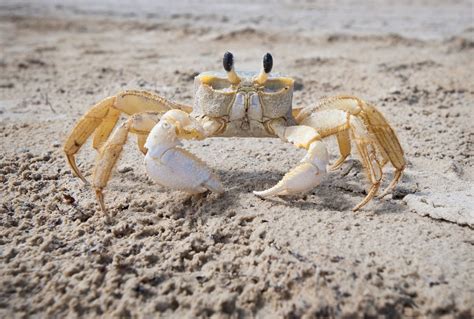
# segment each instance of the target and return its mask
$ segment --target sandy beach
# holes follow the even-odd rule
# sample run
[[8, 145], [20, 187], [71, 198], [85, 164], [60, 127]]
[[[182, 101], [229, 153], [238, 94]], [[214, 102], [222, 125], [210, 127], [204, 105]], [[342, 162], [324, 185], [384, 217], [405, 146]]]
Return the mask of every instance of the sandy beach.
[[[385, 1], [363, 2], [284, 1], [194, 2], [139, 1], [132, 4], [121, 1], [3, 1], [0, 5], [0, 317], [61, 318], [65, 317], [202, 318], [375, 318], [378, 314], [390, 318], [416, 317], [471, 318], [474, 314], [474, 117], [474, 29], [472, 1]], [[331, 172], [321, 185], [305, 196], [262, 200], [251, 192], [271, 187], [305, 155], [304, 151], [274, 138], [218, 138], [184, 142], [184, 147], [208, 163], [226, 188], [223, 194], [190, 195], [158, 186], [148, 178], [134, 136], [129, 139], [106, 191], [106, 203], [114, 217], [108, 220], [101, 212], [92, 189], [73, 176], [61, 147], [77, 120], [97, 101], [126, 89], [146, 90], [185, 104], [193, 104], [193, 78], [202, 71], [222, 70], [222, 57], [225, 51], [234, 52], [236, 71], [259, 71], [263, 54], [273, 53], [274, 71], [295, 78], [294, 107], [310, 106], [323, 97], [352, 94], [377, 106], [396, 131], [408, 161], [402, 180], [390, 196], [372, 201], [356, 214], [350, 209], [364, 198], [369, 184], [355, 152], [338, 171]], [[90, 179], [97, 154], [89, 140], [76, 158], [80, 168]], [[331, 161], [338, 157], [335, 139], [327, 139]], [[387, 166], [384, 187], [394, 172]]]

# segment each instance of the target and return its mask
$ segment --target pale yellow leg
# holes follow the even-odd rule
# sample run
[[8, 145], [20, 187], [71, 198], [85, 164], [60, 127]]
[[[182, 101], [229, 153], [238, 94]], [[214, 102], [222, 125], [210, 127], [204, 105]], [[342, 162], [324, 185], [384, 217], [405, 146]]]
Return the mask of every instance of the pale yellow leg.
[[385, 197], [388, 193], [392, 191], [393, 189], [397, 184], [401, 178], [403, 173], [403, 169], [396, 169], [394, 173], [394, 176], [388, 187], [379, 195], [379, 198], [381, 198]]
[[99, 126], [96, 128], [93, 140], [93, 149], [99, 150], [103, 145], [110, 135], [114, 128], [120, 117], [120, 111], [111, 107], [108, 111], [106, 115], [103, 119]]
[[300, 123], [310, 117], [317, 113], [324, 111], [333, 110], [343, 111], [351, 115], [357, 115], [362, 109], [364, 102], [357, 97], [347, 96], [337, 96], [323, 99], [313, 106], [305, 107], [301, 109], [297, 109], [295, 120]]
[[168, 100], [158, 95], [145, 91], [131, 90], [127, 90], [116, 95], [116, 99], [115, 108], [116, 108], [129, 115], [144, 112], [164, 112], [173, 109], [178, 109], [189, 113], [192, 111], [192, 107], [174, 102]]
[[349, 133], [348, 129], [344, 131], [340, 132], [336, 135], [340, 152], [340, 156], [338, 160], [337, 160], [331, 165], [329, 169], [333, 171], [338, 169], [343, 164], [346, 159], [351, 153], [351, 142]]
[[380, 182], [382, 178], [382, 173], [380, 165], [376, 159], [375, 152], [370, 144], [366, 144], [365, 142], [357, 141], [356, 137], [356, 143], [362, 162], [370, 181], [372, 184], [365, 198], [358, 204], [353, 208], [354, 212], [358, 210], [367, 204], [376, 194], [380, 186]]
[[389, 163], [390, 161], [389, 157], [388, 156], [385, 152], [384, 150], [379, 147], [378, 149], [382, 158], [382, 160], [380, 164], [382, 168], [386, 166], [385, 165]]
[[[134, 115], [118, 127], [100, 151], [96, 165], [93, 174], [93, 185], [100, 205], [103, 212], [106, 213], [106, 208], [104, 202], [103, 190], [106, 186], [110, 178], [113, 169], [123, 149], [123, 147], [126, 142], [129, 132], [137, 134], [140, 136], [145, 136], [145, 141], [148, 134], [156, 123], [158, 123], [162, 114], [160, 113], [147, 112]], [[146, 154], [146, 149], [139, 142], [139, 148]]]
[[74, 155], [78, 152], [81, 146], [85, 143], [88, 138], [100, 124], [115, 102], [115, 97], [110, 97], [103, 100], [94, 106], [80, 119], [67, 139], [64, 145], [63, 149], [65, 153], [69, 164], [74, 172], [84, 183], [88, 183], [84, 176], [80, 172], [75, 161]]
[[95, 132], [93, 143], [93, 147], [98, 150], [102, 147], [114, 128], [122, 112], [128, 115], [144, 112], [165, 112], [171, 109], [179, 109], [189, 113], [193, 108], [187, 106], [169, 101], [157, 95], [144, 91], [135, 91], [131, 90], [119, 93], [115, 96], [109, 97], [98, 103], [89, 110], [78, 122], [68, 137], [63, 148], [70, 166], [75, 174], [85, 183], [88, 182], [78, 169], [75, 159], [75, 155], [91, 135]]
[[139, 149], [142, 153], [142, 154], [146, 155], [147, 154], [147, 150], [144, 145], [145, 145], [146, 141], [146, 140], [148, 136], [147, 134], [137, 134], [137, 144]]
[[[356, 143], [364, 166], [372, 183], [372, 187], [369, 189], [368, 194], [364, 200], [353, 209], [355, 210], [359, 209], [373, 198], [379, 188], [382, 175], [381, 169], [389, 161], [396, 169], [393, 180], [381, 196], [385, 196], [394, 187], [400, 179], [406, 164], [401, 146], [395, 133], [381, 113], [376, 108], [353, 96], [340, 96], [324, 99], [314, 106], [301, 109], [294, 112], [297, 123], [311, 126], [317, 129], [321, 136], [325, 137], [330, 135], [337, 134], [338, 142], [342, 157], [335, 162], [332, 168], [338, 167], [344, 160], [347, 153], [350, 153], [350, 138], [343, 136], [348, 126], [344, 126], [341, 112], [358, 119], [355, 123], [359, 126], [358, 134], [354, 134], [358, 139]], [[377, 158], [376, 148], [378, 149], [382, 158], [380, 162]], [[353, 125], [350, 125], [353, 133], [354, 129]], [[359, 128], [364, 128], [365, 132]], [[369, 136], [368, 140], [365, 136]]]
[[357, 211], [369, 202], [376, 194], [379, 188], [382, 177], [382, 172], [380, 164], [378, 161], [376, 151], [376, 141], [359, 118], [352, 116], [350, 120], [352, 136], [357, 146], [359, 154], [367, 175], [372, 185], [368, 192], [367, 196], [357, 205], [353, 209], [353, 211]]
[[406, 164], [403, 150], [395, 133], [381, 113], [372, 105], [365, 105], [363, 109], [362, 115], [368, 125], [367, 126], [369, 130], [375, 137], [379, 143], [379, 146], [383, 149], [384, 157], [386, 156], [391, 163], [395, 168], [394, 176], [388, 187], [385, 189], [379, 197], [385, 197], [396, 185], [401, 177]]

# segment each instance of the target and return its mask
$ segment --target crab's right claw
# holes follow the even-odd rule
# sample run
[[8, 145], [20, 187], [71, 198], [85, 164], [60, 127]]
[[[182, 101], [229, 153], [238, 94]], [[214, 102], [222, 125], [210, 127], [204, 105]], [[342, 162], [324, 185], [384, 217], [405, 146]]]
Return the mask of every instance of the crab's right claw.
[[299, 165], [288, 172], [276, 185], [269, 189], [262, 191], [254, 191], [253, 193], [258, 196], [264, 198], [273, 196], [286, 195], [301, 194], [310, 191], [315, 187], [320, 184], [326, 173], [326, 167], [328, 163], [328, 154], [326, 148], [319, 140], [309, 146], [307, 155], [303, 158]]
[[204, 138], [204, 133], [200, 124], [186, 113], [178, 110], [173, 110], [166, 113], [157, 125], [153, 128], [148, 137], [145, 146], [148, 150], [145, 160], [145, 164], [148, 175], [156, 182], [161, 185], [169, 188], [181, 190], [191, 193], [201, 193], [208, 190], [219, 193], [223, 192], [223, 188], [220, 182], [207, 165], [201, 160], [191, 153], [179, 147], [180, 143], [180, 139], [200, 139]]

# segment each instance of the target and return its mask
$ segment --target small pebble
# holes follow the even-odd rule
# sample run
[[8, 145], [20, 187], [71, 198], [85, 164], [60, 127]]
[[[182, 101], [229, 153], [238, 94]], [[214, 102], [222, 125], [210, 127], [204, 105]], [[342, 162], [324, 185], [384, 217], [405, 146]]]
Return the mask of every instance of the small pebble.
[[126, 173], [130, 171], [133, 171], [133, 168], [128, 166], [121, 166], [123, 167], [119, 167], [118, 170], [119, 173]]

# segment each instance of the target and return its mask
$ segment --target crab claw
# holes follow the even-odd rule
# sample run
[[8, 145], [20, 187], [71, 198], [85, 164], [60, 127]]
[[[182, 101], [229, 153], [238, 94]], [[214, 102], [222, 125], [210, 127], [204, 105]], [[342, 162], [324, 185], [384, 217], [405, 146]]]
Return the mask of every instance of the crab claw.
[[253, 193], [258, 196], [264, 198], [274, 196], [299, 194], [308, 192], [318, 185], [319, 185], [326, 173], [326, 167], [329, 161], [326, 148], [322, 142], [316, 141], [311, 144], [305, 157], [301, 160], [300, 164], [288, 172], [276, 185], [269, 189], [262, 191], [254, 191]]
[[194, 155], [184, 149], [179, 147], [181, 144], [180, 139], [200, 139], [204, 138], [204, 131], [199, 123], [188, 114], [178, 110], [171, 110], [164, 114], [160, 121], [151, 131], [145, 144], [148, 151], [145, 157], [145, 164], [148, 175], [156, 182], [161, 185], [174, 189], [182, 190], [191, 193], [201, 193], [208, 190], [219, 193], [223, 192], [223, 188], [220, 182], [205, 163]]

